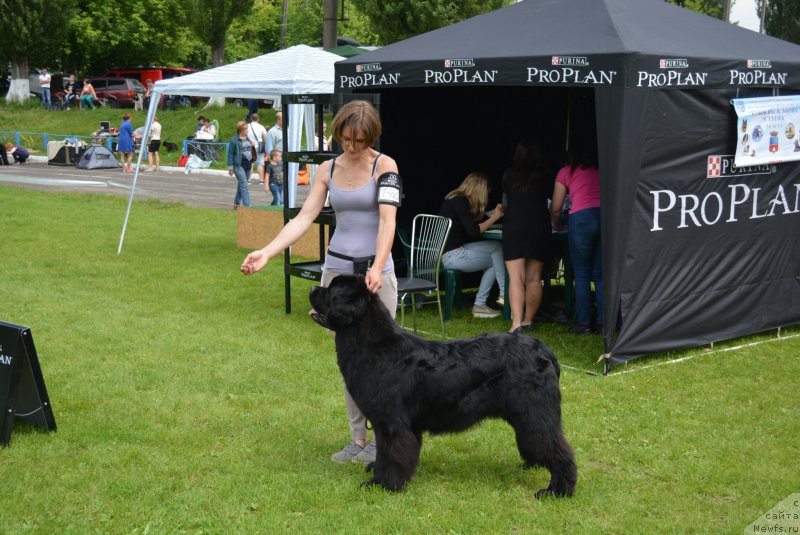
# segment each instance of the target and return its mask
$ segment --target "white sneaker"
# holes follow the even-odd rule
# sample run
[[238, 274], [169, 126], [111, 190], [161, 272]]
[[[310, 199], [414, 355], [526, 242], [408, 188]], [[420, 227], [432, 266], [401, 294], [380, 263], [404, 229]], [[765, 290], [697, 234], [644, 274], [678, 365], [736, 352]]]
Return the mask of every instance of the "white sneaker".
[[477, 305], [477, 304], [473, 306], [472, 311], [473, 317], [480, 318], [493, 318], [498, 316], [501, 314], [500, 311], [491, 308], [485, 305]]

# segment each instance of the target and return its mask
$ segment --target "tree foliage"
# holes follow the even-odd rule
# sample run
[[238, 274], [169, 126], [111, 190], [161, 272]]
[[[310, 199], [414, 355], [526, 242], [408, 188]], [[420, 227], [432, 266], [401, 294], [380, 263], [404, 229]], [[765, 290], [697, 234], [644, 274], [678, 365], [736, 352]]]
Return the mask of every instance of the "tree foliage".
[[2, 65], [11, 64], [13, 80], [7, 96], [10, 100], [21, 101], [29, 97], [29, 64], [46, 67], [55, 67], [61, 44], [63, 32], [74, 6], [70, 0], [4, 0], [1, 5], [3, 13], [0, 17], [0, 60]]
[[249, 16], [253, 9], [254, 0], [186, 0], [184, 4], [188, 14], [187, 21], [196, 38], [211, 48], [212, 60], [212, 66], [216, 67], [225, 64], [225, 55], [226, 35], [234, 20]]
[[684, 7], [693, 11], [707, 15], [715, 18], [722, 19], [723, 11], [723, 0], [666, 0], [670, 3]]
[[104, 0], [83, 0], [75, 16], [69, 21], [67, 35], [62, 48], [62, 58], [65, 71], [87, 74], [101, 74], [112, 67], [163, 65], [168, 66], [180, 66], [186, 64], [186, 59], [200, 54], [199, 45], [186, 26], [183, 1], [177, 0], [152, 0], [115, 3]]
[[[795, 43], [800, 45], [800, 2], [797, 0], [768, 0], [765, 21], [765, 29], [767, 34], [777, 38]], [[757, 11], [760, 16], [763, 0], [757, 0]]]
[[442, 27], [510, 4], [514, 0], [351, 0], [357, 10], [368, 18], [379, 42], [373, 44], [385, 45]]

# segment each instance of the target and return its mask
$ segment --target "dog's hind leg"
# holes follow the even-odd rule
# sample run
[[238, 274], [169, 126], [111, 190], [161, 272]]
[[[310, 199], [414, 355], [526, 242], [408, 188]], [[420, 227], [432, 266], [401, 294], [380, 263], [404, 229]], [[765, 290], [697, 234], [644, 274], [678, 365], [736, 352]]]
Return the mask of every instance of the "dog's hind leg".
[[390, 490], [397, 491], [402, 490], [414, 474], [418, 464], [422, 443], [421, 433], [414, 434], [410, 429], [403, 429], [392, 432], [386, 432], [375, 425], [376, 449], [376, 462], [369, 467], [374, 470], [374, 476], [362, 486], [380, 485]]
[[533, 467], [542, 466], [549, 470], [551, 479], [547, 488], [539, 490], [536, 494], [537, 498], [544, 494], [552, 494], [558, 496], [572, 496], [577, 480], [577, 468], [572, 450], [563, 434], [560, 423], [547, 418], [540, 420], [538, 415], [533, 415], [532, 421], [513, 424], [516, 432], [517, 445], [526, 467]]

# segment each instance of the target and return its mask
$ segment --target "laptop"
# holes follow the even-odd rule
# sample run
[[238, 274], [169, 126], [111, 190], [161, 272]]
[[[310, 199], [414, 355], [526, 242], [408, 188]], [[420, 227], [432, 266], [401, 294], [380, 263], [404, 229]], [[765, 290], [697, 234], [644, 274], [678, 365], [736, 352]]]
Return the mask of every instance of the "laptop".
[[110, 121], [101, 121], [100, 124], [100, 131], [102, 132], [106, 132], [110, 131]]

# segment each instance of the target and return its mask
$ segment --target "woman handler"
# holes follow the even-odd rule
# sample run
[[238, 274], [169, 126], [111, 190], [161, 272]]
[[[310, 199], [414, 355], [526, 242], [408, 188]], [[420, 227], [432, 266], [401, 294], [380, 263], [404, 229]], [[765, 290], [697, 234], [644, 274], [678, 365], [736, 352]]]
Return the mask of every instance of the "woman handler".
[[[287, 224], [275, 238], [263, 248], [248, 254], [241, 267], [242, 274], [250, 275], [262, 269], [269, 260], [300, 239], [312, 225], [322, 209], [328, 194], [336, 215], [337, 225], [330, 242], [320, 285], [327, 286], [338, 274], [353, 274], [358, 267], [355, 258], [374, 257], [366, 270], [365, 281], [369, 290], [377, 294], [393, 317], [397, 302], [397, 285], [391, 251], [395, 233], [397, 208], [400, 204], [400, 178], [395, 160], [374, 150], [373, 146], [381, 132], [381, 123], [376, 109], [368, 102], [359, 100], [348, 103], [336, 115], [333, 121], [333, 136], [343, 148], [343, 154], [321, 164], [317, 170], [313, 186], [299, 214]], [[367, 441], [366, 419], [345, 388], [345, 399], [350, 426], [351, 440], [343, 449], [332, 456], [333, 461], [342, 463], [348, 461], [369, 463], [375, 461], [375, 443]]]

